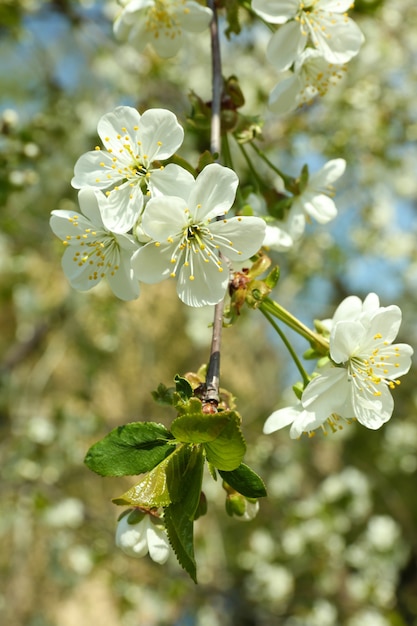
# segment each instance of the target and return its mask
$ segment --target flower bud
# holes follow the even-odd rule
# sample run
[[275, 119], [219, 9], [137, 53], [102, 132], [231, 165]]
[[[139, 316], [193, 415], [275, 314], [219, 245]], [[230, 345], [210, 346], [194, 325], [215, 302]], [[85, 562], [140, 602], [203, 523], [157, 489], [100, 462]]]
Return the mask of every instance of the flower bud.
[[152, 512], [139, 509], [135, 509], [125, 512], [119, 520], [117, 525], [115, 541], [117, 546], [121, 548], [124, 553], [135, 558], [139, 558], [146, 555], [149, 551], [150, 558], [161, 565], [166, 562], [169, 556], [170, 548], [167, 535], [164, 527], [160, 519]]

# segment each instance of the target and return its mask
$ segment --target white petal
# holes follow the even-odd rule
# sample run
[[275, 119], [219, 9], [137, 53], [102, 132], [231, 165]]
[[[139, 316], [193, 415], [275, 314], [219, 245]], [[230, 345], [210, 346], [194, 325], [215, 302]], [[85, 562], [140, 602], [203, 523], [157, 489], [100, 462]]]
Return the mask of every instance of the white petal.
[[381, 385], [380, 391], [381, 395], [376, 397], [364, 387], [361, 394], [357, 393], [353, 393], [352, 398], [352, 402], [356, 418], [361, 424], [370, 429], [374, 430], [379, 428], [390, 419], [393, 411], [394, 405], [393, 399], [389, 390], [385, 385]]
[[395, 344], [378, 349], [378, 357], [381, 361], [375, 371], [376, 374], [388, 380], [395, 380], [408, 372], [411, 366], [411, 357], [414, 351], [410, 345], [406, 344]]
[[[128, 15], [128, 13], [133, 14], [144, 9], [152, 6], [155, 4], [155, 0], [123, 0], [122, 4], [124, 4], [123, 12]], [[132, 16], [135, 18], [138, 16]]]
[[278, 3], [277, 0], [253, 0], [252, 5], [252, 9], [266, 21], [270, 23], [278, 24], [282, 24], [295, 17], [299, 8], [299, 0], [282, 0]]
[[[68, 240], [67, 236], [73, 237], [75, 235], [85, 231], [85, 228], [88, 228], [92, 226], [91, 222], [82, 215], [73, 211], [65, 210], [55, 210], [51, 212], [50, 226], [55, 235], [61, 239], [68, 241], [69, 245], [79, 245], [78, 240], [74, 239]], [[75, 216], [78, 226], [74, 226], [72, 221]]]
[[313, 379], [307, 386], [303, 392], [301, 400], [303, 408], [312, 413], [315, 413], [317, 418], [320, 422], [324, 422], [332, 413], [338, 413], [345, 403], [350, 393], [350, 386], [348, 379], [347, 371], [343, 368], [329, 368], [329, 369]]
[[128, 515], [125, 515], [118, 523], [116, 530], [116, 545], [122, 549], [127, 555], [137, 558], [147, 555], [148, 549], [145, 529], [143, 526], [144, 519], [137, 524], [132, 525], [127, 522]]
[[157, 38], [151, 32], [148, 37], [148, 43], [151, 43], [157, 54], [163, 58], [169, 58], [175, 56], [179, 51], [183, 42], [183, 31], [175, 26], [167, 30], [166, 31], [162, 23]]
[[168, 238], [174, 238], [180, 241], [182, 231], [188, 224], [188, 219], [187, 204], [182, 198], [171, 196], [160, 196], [149, 200], [145, 208], [142, 219], [142, 227], [146, 234], [162, 244], [167, 242]]
[[239, 180], [235, 172], [228, 168], [218, 164], [208, 164], [198, 176], [192, 189], [189, 196], [189, 207], [196, 222], [198, 222], [220, 216], [228, 212], [234, 201]]
[[[263, 244], [266, 248], [270, 248], [277, 251], [287, 251], [295, 244], [292, 238], [284, 228], [285, 224], [281, 222], [277, 222], [276, 225], [267, 224]], [[283, 227], [278, 226], [278, 224], [282, 224]]]
[[148, 185], [152, 197], [160, 195], [169, 196], [178, 196], [187, 200], [194, 184], [195, 180], [191, 173], [184, 168], [171, 163], [158, 170], [152, 170]]
[[150, 161], [157, 159], [163, 160], [168, 158], [176, 152], [182, 143], [184, 136], [184, 130], [173, 113], [168, 110], [155, 108], [147, 110], [142, 114], [141, 118], [139, 134], [141, 143], [140, 149], [142, 155], [146, 155]]
[[358, 321], [348, 321], [342, 320], [333, 326], [330, 337], [330, 353], [332, 360], [336, 363], [344, 363], [348, 361], [350, 357], [357, 354], [362, 351], [363, 342], [366, 335], [366, 331], [363, 325]]
[[89, 151], [78, 158], [74, 168], [74, 176], [71, 181], [71, 185], [77, 189], [87, 186], [92, 186], [101, 189], [105, 189], [119, 182], [123, 177], [117, 170], [112, 168], [112, 156], [107, 152], [103, 150]]
[[[96, 189], [88, 188], [82, 188], [78, 194], [78, 201], [82, 212], [86, 217], [96, 228], [105, 229], [100, 210], [99, 201], [103, 195], [101, 192]], [[80, 227], [83, 227], [80, 221]]]
[[[77, 260], [82, 257], [82, 256], [86, 249], [80, 247], [78, 248], [71, 246], [66, 249], [62, 258], [62, 268], [70, 283], [73, 288], [80, 291], [88, 291], [101, 281], [102, 277], [98, 274], [94, 278], [93, 276], [91, 268], [89, 264]], [[77, 252], [80, 256], [76, 257]]]
[[334, 315], [332, 319], [333, 324], [343, 320], [347, 321], [349, 320], [353, 321], [358, 320], [362, 312], [362, 302], [359, 297], [355, 296], [349, 296], [343, 300], [337, 308]]
[[304, 208], [307, 213], [319, 223], [323, 224], [327, 223], [336, 217], [337, 213], [337, 209], [333, 200], [326, 195], [320, 194], [322, 195], [316, 195], [310, 200], [304, 200]]
[[136, 299], [139, 295], [139, 285], [131, 267], [130, 259], [131, 260], [132, 253], [122, 249], [120, 256], [120, 266], [118, 270], [113, 273], [107, 273], [107, 279], [110, 287], [115, 295], [122, 300], [128, 301]]
[[207, 7], [202, 6], [196, 2], [188, 0], [184, 5], [180, 4], [179, 8], [176, 12], [178, 18], [183, 29], [192, 33], [199, 33], [208, 28], [212, 18], [212, 11]]
[[352, 0], [319, 0], [317, 4], [317, 8], [324, 11], [338, 13], [344, 13], [348, 11], [352, 6]]
[[143, 194], [138, 184], [133, 186], [128, 180], [116, 189], [113, 189], [106, 197], [103, 193], [98, 198], [102, 219], [105, 226], [109, 231], [120, 234], [129, 232], [133, 227], [140, 215], [143, 205]]
[[297, 74], [293, 74], [288, 77], [280, 81], [273, 89], [270, 94], [268, 104], [271, 111], [280, 116], [287, 114], [297, 108], [302, 87], [299, 75]]
[[[120, 22], [116, 21], [114, 25], [114, 32], [118, 40], [126, 40], [135, 48], [136, 52], [141, 52], [149, 42], [150, 44], [154, 38], [151, 32], [147, 28], [146, 15], [144, 10], [142, 14], [138, 12], [137, 14], [125, 15], [124, 19]], [[154, 4], [152, 0], [149, 4], [150, 5]]]
[[363, 347], [368, 348], [371, 352], [375, 347], [379, 347], [387, 343], [391, 343], [396, 338], [401, 324], [402, 316], [400, 308], [394, 304], [388, 307], [381, 307], [369, 318], [369, 325], [367, 333], [367, 340], [363, 342]]
[[220, 250], [228, 258], [233, 261], [246, 260], [258, 252], [262, 245], [265, 233], [265, 222], [261, 218], [249, 216], [242, 216], [218, 221], [210, 224], [210, 229], [211, 233], [228, 239], [233, 249], [226, 245], [219, 243]]
[[366, 314], [370, 314], [376, 312], [376, 310], [380, 308], [380, 303], [378, 295], [372, 292], [372, 293], [368, 294], [363, 302], [363, 312]]
[[300, 438], [303, 433], [309, 433], [318, 428], [324, 423], [327, 418], [324, 414], [318, 415], [316, 413], [304, 410], [302, 410], [296, 418], [293, 423], [290, 430], [290, 436], [292, 439], [296, 439]]
[[160, 564], [164, 564], [168, 559], [170, 552], [170, 547], [166, 533], [163, 529], [152, 523], [148, 515], [149, 521], [146, 532], [149, 554], [152, 560]]
[[173, 248], [171, 244], [157, 246], [154, 242], [150, 242], [135, 252], [131, 260], [132, 268], [137, 279], [148, 284], [152, 284], [160, 282], [169, 277], [172, 270], [171, 260]]
[[318, 28], [307, 20], [306, 24], [309, 28], [309, 31], [314, 44], [318, 48], [329, 63], [337, 65], [343, 65], [357, 55], [364, 40], [363, 34], [354, 21], [342, 15], [332, 14], [328, 16], [321, 16], [320, 21], [321, 28]]
[[286, 407], [273, 412], [267, 419], [265, 422], [263, 429], [263, 434], [269, 434], [285, 427], [292, 423], [299, 415], [303, 410], [301, 404], [294, 406]]
[[339, 158], [328, 161], [319, 171], [310, 175], [308, 183], [308, 188], [317, 190], [321, 190], [327, 187], [336, 181], [344, 174], [346, 167], [346, 160]]
[[307, 43], [308, 38], [298, 22], [292, 21], [280, 27], [272, 36], [267, 47], [266, 54], [268, 61], [274, 66], [277, 71], [288, 70], [304, 49]]
[[287, 216], [286, 221], [287, 228], [290, 235], [294, 242], [295, 241], [299, 240], [303, 234], [305, 230], [306, 219], [303, 210], [298, 207], [294, 202]]
[[[134, 129], [140, 125], [141, 116], [135, 108], [127, 106], [118, 106], [113, 111], [106, 114], [99, 120], [97, 128], [98, 133], [103, 143], [107, 149], [110, 147], [114, 149], [114, 156], [119, 159], [121, 154], [125, 154], [119, 152], [125, 142], [124, 137], [128, 135], [130, 145], [135, 146], [137, 139], [137, 131]], [[132, 161], [129, 157], [128, 161]], [[100, 156], [100, 151], [97, 152]]]
[[[229, 273], [226, 268], [222, 273], [214, 263], [204, 261], [201, 255], [194, 255], [191, 257], [192, 263], [188, 266], [183, 265], [179, 273], [177, 287], [177, 294], [182, 301], [189, 306], [198, 307], [209, 305], [214, 305], [221, 301], [225, 295], [229, 280]], [[195, 279], [190, 279], [191, 275]]]

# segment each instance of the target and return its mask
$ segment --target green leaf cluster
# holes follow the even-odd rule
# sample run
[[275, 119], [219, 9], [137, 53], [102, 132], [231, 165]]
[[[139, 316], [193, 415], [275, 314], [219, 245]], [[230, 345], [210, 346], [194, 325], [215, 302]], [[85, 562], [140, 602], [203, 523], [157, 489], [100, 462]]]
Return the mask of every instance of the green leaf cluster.
[[141, 510], [164, 509], [163, 517], [169, 540], [180, 564], [196, 583], [197, 579], [194, 551], [193, 528], [195, 519], [205, 512], [201, 490], [204, 464], [206, 460], [215, 479], [217, 471], [229, 487], [246, 498], [257, 498], [266, 495], [265, 487], [260, 477], [242, 462], [246, 451], [246, 444], [242, 433], [240, 416], [234, 409], [205, 414], [201, 400], [192, 396], [193, 391], [188, 379], [177, 376], [175, 380], [175, 390], [160, 386], [156, 393], [163, 402], [174, 405], [178, 413], [169, 430], [160, 424], [149, 422], [137, 422], [118, 427], [90, 448], [84, 461], [90, 469], [103, 476], [117, 476], [142, 474], [141, 480], [112, 502], [116, 504], [137, 507]]

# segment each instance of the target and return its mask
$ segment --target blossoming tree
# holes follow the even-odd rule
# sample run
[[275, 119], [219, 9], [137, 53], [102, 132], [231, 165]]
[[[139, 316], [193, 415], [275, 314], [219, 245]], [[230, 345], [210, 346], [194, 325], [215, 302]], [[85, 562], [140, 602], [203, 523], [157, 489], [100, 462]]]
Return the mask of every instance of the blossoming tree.
[[[91, 447], [85, 459], [89, 468], [103, 476], [142, 475], [138, 483], [113, 501], [134, 508], [121, 515], [116, 536], [117, 544], [130, 555], [140, 557], [148, 552], [159, 564], [166, 561], [170, 544], [183, 568], [197, 582], [197, 567], [194, 552], [194, 523], [207, 509], [202, 484], [205, 464], [216, 481], [220, 475], [226, 493], [228, 514], [248, 519], [257, 514], [257, 499], [266, 496], [265, 483], [244, 461], [246, 450], [241, 417], [230, 397], [220, 390], [220, 359], [222, 326], [237, 322], [244, 307], [261, 312], [283, 340], [303, 379], [295, 390], [299, 400], [295, 406], [274, 411], [265, 422], [265, 434], [290, 424], [293, 439], [318, 428], [336, 430], [341, 423], [355, 420], [372, 431], [382, 426], [393, 414], [392, 392], [411, 366], [412, 348], [406, 344], [392, 344], [401, 324], [401, 310], [396, 306], [380, 307], [378, 297], [371, 293], [363, 303], [352, 297], [342, 302], [331, 322], [310, 330], [272, 298], [280, 275], [268, 256], [269, 249], [284, 251], [292, 248], [302, 237], [309, 217], [325, 225], [337, 216], [332, 184], [344, 173], [346, 162], [341, 158], [331, 160], [313, 175], [305, 164], [297, 177], [289, 176], [268, 159], [261, 147], [260, 133], [251, 118], [238, 113], [244, 97], [237, 77], [223, 77], [219, 31], [219, 7], [209, 1], [207, 8], [195, 2], [125, 2], [114, 24], [115, 36], [141, 48], [150, 43], [160, 56], [170, 57], [192, 42], [183, 39], [183, 30], [195, 33], [210, 28], [212, 68], [210, 101], [205, 103], [195, 95], [200, 117], [210, 129], [210, 140], [196, 165], [176, 155], [186, 135], [174, 112], [157, 107], [139, 113], [133, 106], [119, 106], [99, 119], [97, 131], [103, 145], [79, 157], [71, 184], [78, 190], [81, 213], [53, 210], [50, 226], [66, 247], [62, 267], [75, 289], [89, 290], [105, 277], [115, 295], [126, 301], [139, 297], [139, 283], [158, 283], [169, 278], [177, 279], [177, 295], [189, 307], [215, 306], [211, 350], [204, 374], [176, 375], [173, 389], [160, 385], [154, 399], [173, 407], [178, 413], [169, 428], [151, 421], [133, 422], [117, 428]], [[312, 3], [254, 1], [248, 13], [277, 26], [267, 46], [266, 57], [280, 73], [287, 72], [270, 94], [270, 111], [284, 115], [326, 92], [344, 67], [359, 51], [364, 39], [361, 30], [346, 13], [351, 3], [320, 0]], [[268, 201], [260, 191], [260, 179], [248, 154], [249, 148], [281, 178], [284, 189], [277, 202]], [[308, 374], [277, 320], [303, 336], [310, 344], [309, 358], [320, 359], [318, 373]], [[252, 169], [255, 191], [249, 196], [240, 182], [230, 144], [233, 139]], [[241, 30], [235, 16], [226, 10], [226, 21], [231, 32]], [[232, 110], [236, 122], [228, 125], [224, 113]]]

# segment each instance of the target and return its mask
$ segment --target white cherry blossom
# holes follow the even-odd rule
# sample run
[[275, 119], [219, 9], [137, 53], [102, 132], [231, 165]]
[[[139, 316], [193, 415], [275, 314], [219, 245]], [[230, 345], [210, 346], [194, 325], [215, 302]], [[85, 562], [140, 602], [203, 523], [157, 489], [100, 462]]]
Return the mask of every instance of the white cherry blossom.
[[95, 150], [86, 153], [79, 158], [75, 165], [72, 186], [79, 189], [88, 185], [105, 191], [114, 217], [112, 228], [115, 232], [126, 232], [139, 217], [143, 207], [143, 194], [148, 192], [152, 195], [173, 192], [178, 184], [188, 180], [191, 174], [173, 163], [163, 167], [160, 162], [172, 156], [183, 142], [184, 132], [173, 113], [164, 109], [150, 109], [140, 115], [136, 109], [126, 106], [120, 106], [100, 119], [98, 123], [98, 133], [105, 148], [97, 146]]
[[107, 278], [110, 287], [116, 296], [124, 300], [131, 300], [137, 298], [139, 294], [139, 286], [131, 268], [131, 257], [138, 247], [133, 237], [127, 234], [114, 233], [109, 229], [106, 217], [109, 213], [108, 200], [100, 191], [89, 188], [85, 188], [79, 191], [78, 197], [81, 213], [68, 210], [54, 210], [51, 215], [50, 224], [52, 230], [62, 241], [66, 249], [63, 256], [62, 263], [63, 270], [73, 288], [82, 291], [89, 290], [100, 282], [103, 278]]
[[265, 421], [264, 432], [269, 433], [291, 424], [290, 437], [295, 438], [304, 433], [310, 433], [319, 427], [335, 430], [341, 427], [341, 420], [351, 421], [355, 419], [368, 429], [378, 429], [391, 417], [394, 405], [391, 391], [400, 383], [398, 379], [410, 370], [413, 349], [407, 344], [391, 344], [397, 335], [401, 322], [401, 310], [396, 306], [378, 307], [373, 293], [368, 301], [364, 301], [361, 312], [354, 300], [345, 304], [345, 311], [350, 309], [355, 311], [353, 319], [344, 319], [345, 313], [341, 313], [342, 318], [332, 326], [330, 337], [330, 357], [336, 367], [329, 365], [307, 385], [298, 404], [275, 412]]
[[378, 295], [372, 292], [362, 301], [358, 296], [349, 296], [343, 300], [337, 308], [332, 318], [319, 321], [320, 325], [329, 335], [334, 325], [341, 321], [364, 321], [375, 313], [380, 308], [380, 303]]
[[284, 220], [271, 221], [267, 223], [264, 246], [279, 251], [288, 251], [303, 235], [307, 219], [312, 218], [323, 225], [337, 216], [337, 209], [333, 200], [330, 196], [334, 194], [333, 184], [345, 171], [346, 163], [345, 159], [334, 159], [329, 161], [317, 172], [309, 176], [306, 186], [300, 194], [295, 196], [290, 209]]
[[164, 564], [168, 559], [170, 552], [170, 547], [167, 535], [164, 527], [157, 518], [152, 515], [145, 512], [141, 513], [135, 510], [132, 517], [132, 513], [126, 514], [118, 521], [115, 540], [118, 547], [127, 555], [136, 558], [140, 558], [149, 553], [150, 558], [159, 564]]
[[126, 0], [120, 3], [124, 5], [114, 24], [114, 33], [119, 40], [126, 40], [141, 51], [147, 44], [151, 44], [157, 53], [162, 57], [170, 57], [176, 55], [182, 44], [184, 31], [191, 33], [199, 33], [207, 29], [212, 18], [212, 10], [192, 0]]
[[182, 195], [157, 197], [149, 200], [143, 213], [142, 228], [153, 240], [135, 253], [132, 260], [132, 266], [138, 279], [146, 283], [156, 283], [170, 277], [178, 277], [177, 292], [184, 304], [196, 307], [218, 303], [224, 297], [229, 281], [229, 269], [227, 261], [244, 261], [256, 253], [262, 245], [266, 225], [262, 219], [250, 216], [225, 218], [226, 214], [234, 202], [238, 181], [236, 174], [230, 169], [217, 164], [210, 164], [204, 168], [195, 181], [187, 187], [183, 186], [181, 190]]
[[296, 60], [310, 42], [330, 64], [341, 65], [346, 63], [357, 54], [364, 40], [363, 34], [355, 22], [348, 17], [346, 13], [352, 5], [351, 0], [253, 0], [252, 5], [253, 10], [266, 21], [270, 23], [280, 25], [279, 29], [274, 33], [268, 45], [267, 52], [268, 60], [280, 71], [288, 69]]
[[345, 66], [330, 64], [317, 49], [306, 48], [299, 56], [294, 65], [293, 71], [283, 72], [279, 81], [271, 92], [269, 99], [269, 109], [280, 116], [289, 113], [302, 105], [311, 103], [315, 96], [324, 96], [330, 86], [337, 83], [342, 77], [345, 70]]

